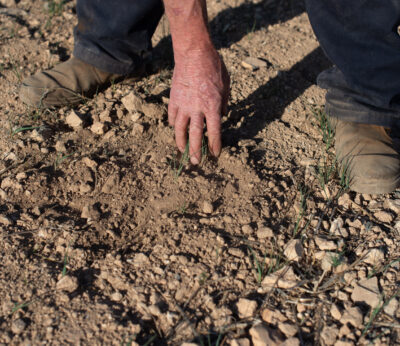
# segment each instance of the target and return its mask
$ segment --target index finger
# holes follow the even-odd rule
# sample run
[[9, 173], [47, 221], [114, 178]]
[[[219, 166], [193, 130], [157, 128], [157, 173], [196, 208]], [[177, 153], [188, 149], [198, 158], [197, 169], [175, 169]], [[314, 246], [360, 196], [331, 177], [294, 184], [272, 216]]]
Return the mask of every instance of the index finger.
[[206, 117], [206, 121], [208, 137], [208, 142], [210, 153], [214, 156], [218, 157], [221, 151], [221, 119], [220, 114], [216, 113], [214, 114]]

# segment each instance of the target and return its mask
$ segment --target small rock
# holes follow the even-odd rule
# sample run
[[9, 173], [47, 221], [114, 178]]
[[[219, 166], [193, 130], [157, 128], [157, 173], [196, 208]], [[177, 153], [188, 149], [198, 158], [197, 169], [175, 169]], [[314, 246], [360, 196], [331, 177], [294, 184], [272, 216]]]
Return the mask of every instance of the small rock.
[[352, 293], [351, 298], [355, 303], [360, 302], [364, 303], [368, 305], [374, 309], [380, 302], [380, 294], [379, 290], [377, 277], [372, 277], [372, 278], [359, 281], [355, 287]]
[[56, 287], [58, 290], [65, 291], [70, 293], [76, 290], [78, 287], [79, 286], [78, 281], [76, 277], [68, 276], [70, 275], [65, 275], [57, 282]]
[[289, 261], [294, 261], [298, 262], [302, 257], [304, 253], [304, 249], [302, 243], [300, 239], [293, 239], [288, 242], [284, 251], [284, 255], [286, 256]]
[[250, 329], [249, 332], [251, 336], [252, 340], [254, 346], [274, 346], [279, 345], [283, 342], [283, 338], [278, 331], [267, 327], [262, 324], [257, 324]]
[[260, 239], [265, 239], [274, 237], [274, 234], [272, 229], [268, 227], [262, 227], [258, 229], [257, 233], [257, 237]]
[[314, 239], [316, 244], [320, 250], [336, 250], [337, 248], [337, 246], [335, 242], [334, 241], [330, 241], [324, 238], [317, 236]]
[[256, 301], [243, 298], [240, 298], [236, 305], [239, 313], [239, 317], [242, 318], [246, 318], [253, 317], [256, 311], [258, 306]]
[[143, 101], [142, 98], [132, 91], [131, 93], [122, 98], [121, 101], [124, 106], [130, 113], [137, 112], [142, 112]]
[[135, 123], [134, 125], [133, 123], [132, 131], [132, 135], [138, 135], [143, 134], [145, 129], [143, 125], [139, 123]]
[[384, 259], [385, 259], [385, 255], [383, 250], [376, 248], [372, 248], [374, 249], [369, 249], [367, 253], [364, 258], [364, 262], [371, 265], [375, 266], [380, 264], [383, 263]]
[[94, 122], [90, 128], [90, 129], [93, 133], [98, 135], [102, 135], [107, 131], [108, 127], [104, 123], [98, 122]]
[[112, 293], [110, 297], [112, 301], [117, 302], [121, 301], [123, 298], [122, 294], [119, 292], [115, 292], [113, 293]]
[[286, 266], [281, 269], [265, 277], [261, 284], [264, 289], [269, 290], [275, 287], [282, 288], [286, 289], [295, 287], [299, 281], [292, 268]]
[[325, 345], [329, 346], [335, 344], [339, 331], [337, 327], [335, 326], [324, 326], [324, 327], [320, 335], [321, 338]]
[[99, 220], [101, 215], [101, 214], [97, 208], [94, 205], [88, 204], [82, 207], [81, 218], [96, 220]]
[[339, 320], [342, 318], [342, 313], [340, 309], [336, 304], [332, 304], [330, 311], [331, 314], [334, 319]]
[[351, 341], [339, 340], [333, 345], [336, 346], [354, 346], [354, 342]]
[[150, 263], [148, 256], [143, 253], [137, 253], [134, 257], [133, 263], [136, 265], [141, 265]]
[[148, 308], [149, 313], [154, 316], [161, 316], [162, 314], [162, 313], [159, 306], [156, 304], [152, 304], [154, 305], [150, 305]]
[[12, 223], [11, 219], [6, 216], [7, 215], [0, 214], [0, 224], [7, 226], [13, 225], [12, 224]]
[[44, 140], [44, 138], [42, 134], [38, 132], [38, 130], [36, 129], [31, 132], [30, 138], [40, 143], [42, 143]]
[[101, 190], [101, 192], [108, 194], [111, 194], [118, 189], [119, 184], [120, 180], [119, 176], [117, 173], [109, 176], [106, 180]]
[[389, 209], [396, 213], [398, 216], [400, 213], [400, 199], [394, 199], [396, 200], [390, 199], [386, 199], [383, 205], [385, 209]]
[[293, 337], [298, 331], [298, 329], [294, 324], [285, 322], [287, 323], [279, 323], [278, 325], [278, 329], [287, 337]]
[[17, 319], [13, 321], [12, 322], [11, 327], [11, 331], [15, 334], [20, 334], [24, 331], [26, 327], [26, 323], [21, 319]]
[[144, 103], [142, 106], [142, 111], [144, 115], [150, 118], [161, 119], [163, 116], [164, 112], [164, 108], [159, 106], [155, 104], [149, 103]]
[[248, 57], [241, 63], [243, 67], [244, 67], [247, 69], [256, 70], [260, 68], [264, 68], [267, 67], [267, 62], [263, 60], [258, 58]]
[[300, 342], [298, 338], [294, 337], [293, 337], [286, 339], [282, 344], [281, 342], [280, 346], [300, 346]]
[[250, 346], [250, 342], [249, 339], [245, 338], [239, 338], [241, 339], [237, 339], [229, 341], [228, 344], [231, 346]]
[[100, 121], [104, 123], [105, 122], [111, 122], [112, 120], [110, 116], [110, 111], [108, 110], [104, 110], [104, 111], [100, 113], [99, 118]]
[[398, 312], [399, 307], [399, 303], [397, 299], [393, 298], [387, 304], [384, 308], [384, 312], [390, 316], [395, 317], [397, 310]]
[[343, 219], [340, 217], [339, 217], [333, 221], [330, 227], [330, 233], [337, 236], [344, 238], [347, 238], [348, 236], [349, 235], [347, 230], [343, 227], [344, 223]]
[[235, 257], [239, 258], [243, 258], [245, 255], [243, 251], [241, 249], [237, 248], [229, 248], [228, 251], [229, 254]]
[[71, 111], [67, 116], [65, 120], [68, 125], [74, 128], [78, 128], [82, 126], [83, 122], [81, 118], [73, 111]]
[[342, 317], [339, 321], [343, 324], [349, 323], [352, 325], [356, 328], [361, 328], [363, 323], [363, 315], [361, 311], [358, 307], [350, 307], [345, 310]]
[[84, 157], [82, 160], [83, 163], [88, 167], [93, 169], [97, 167], [97, 163], [93, 160], [87, 157]]
[[67, 150], [65, 146], [65, 145], [64, 141], [60, 140], [58, 140], [57, 142], [56, 140], [55, 146], [55, 150], [58, 152], [66, 152]]
[[213, 213], [214, 208], [213, 207], [212, 203], [208, 202], [210, 201], [205, 201], [204, 200], [202, 209], [204, 213], [209, 214]]
[[247, 235], [251, 235], [253, 232], [253, 228], [249, 225], [243, 225], [242, 228], [242, 232]]
[[278, 322], [283, 322], [287, 321], [287, 317], [279, 311], [277, 310], [273, 310], [266, 308], [262, 311], [261, 315], [262, 319], [269, 324], [273, 324], [274, 325], [280, 323]]
[[384, 211], [379, 211], [374, 213], [374, 217], [381, 222], [386, 223], [391, 223], [393, 220], [393, 215], [391, 213]]

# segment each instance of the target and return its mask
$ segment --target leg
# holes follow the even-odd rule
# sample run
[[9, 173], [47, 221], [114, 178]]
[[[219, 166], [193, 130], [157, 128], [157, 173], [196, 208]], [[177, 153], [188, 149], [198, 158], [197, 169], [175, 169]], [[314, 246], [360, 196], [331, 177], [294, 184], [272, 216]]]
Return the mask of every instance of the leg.
[[151, 50], [151, 38], [163, 13], [163, 5], [161, 0], [121, 0], [117, 2], [110, 0], [77, 0], [78, 25], [75, 29], [75, 41], [74, 56], [102, 70], [116, 74], [124, 75], [133, 72], [141, 63], [142, 58]]
[[400, 3], [396, 0], [307, 0], [308, 13], [315, 33], [327, 55], [336, 66], [322, 73], [318, 79], [318, 84], [327, 90], [326, 101], [326, 109], [329, 116], [335, 119], [336, 129], [336, 150], [339, 160], [349, 166], [352, 190], [364, 193], [381, 193], [393, 191], [400, 183], [400, 161], [390, 138], [386, 133], [384, 127], [396, 127], [400, 125], [400, 38], [397, 27], [400, 23]]
[[122, 76], [140, 71], [144, 59], [151, 49], [151, 38], [163, 12], [162, 0], [120, 0], [117, 7], [111, 0], [78, 0], [77, 4], [78, 20], [78, 25], [75, 29], [75, 42], [74, 57], [67, 61], [56, 66], [50, 70], [38, 73], [24, 80], [20, 90], [20, 99], [26, 104], [39, 107], [48, 107], [80, 103], [84, 97], [90, 97], [100, 88], [106, 86], [112, 81]]

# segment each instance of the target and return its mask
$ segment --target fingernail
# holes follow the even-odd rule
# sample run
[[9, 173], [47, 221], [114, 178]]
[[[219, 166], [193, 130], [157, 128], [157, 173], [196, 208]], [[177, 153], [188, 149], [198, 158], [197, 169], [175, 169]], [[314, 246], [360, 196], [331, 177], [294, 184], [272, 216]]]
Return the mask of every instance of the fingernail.
[[199, 161], [197, 157], [191, 157], [191, 163], [195, 165], [199, 164]]

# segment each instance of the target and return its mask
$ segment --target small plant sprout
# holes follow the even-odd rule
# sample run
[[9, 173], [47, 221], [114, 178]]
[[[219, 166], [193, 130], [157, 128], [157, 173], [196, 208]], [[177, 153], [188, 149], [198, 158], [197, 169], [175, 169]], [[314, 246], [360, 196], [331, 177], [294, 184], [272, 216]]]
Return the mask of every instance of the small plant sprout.
[[54, 169], [57, 170], [60, 165], [68, 158], [72, 156], [74, 153], [69, 154], [65, 154], [63, 155], [62, 153], [58, 153], [56, 158], [54, 162]]
[[282, 268], [284, 264], [283, 258], [280, 254], [272, 253], [268, 254], [268, 251], [265, 252], [262, 260], [260, 261], [252, 247], [248, 246], [248, 249], [252, 258], [253, 258], [253, 263], [256, 274], [256, 278], [259, 285], [265, 276], [269, 275]]
[[314, 109], [313, 112], [314, 116], [318, 123], [324, 144], [325, 144], [325, 151], [328, 152], [332, 147], [335, 133], [333, 127], [332, 127], [326, 114], [323, 110], [319, 109]]

